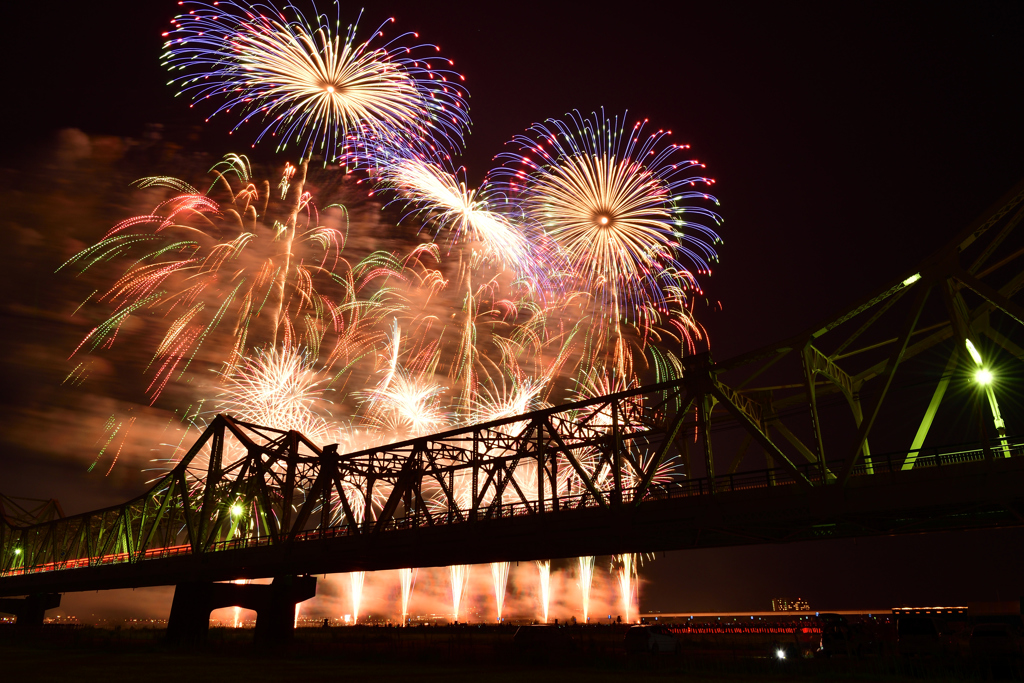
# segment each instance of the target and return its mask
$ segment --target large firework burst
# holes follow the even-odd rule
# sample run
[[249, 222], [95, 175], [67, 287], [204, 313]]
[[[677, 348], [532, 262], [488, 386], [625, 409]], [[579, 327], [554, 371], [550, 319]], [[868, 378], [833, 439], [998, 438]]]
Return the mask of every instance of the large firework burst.
[[343, 441], [341, 431], [327, 408], [330, 403], [325, 396], [327, 378], [313, 367], [309, 354], [298, 350], [259, 349], [256, 354], [245, 358], [225, 380], [224, 387], [216, 411], [227, 413], [248, 422], [283, 430], [297, 430], [317, 444]]
[[300, 146], [303, 158], [318, 152], [333, 160], [340, 144], [361, 151], [368, 140], [397, 139], [426, 153], [447, 153], [460, 145], [469, 122], [463, 77], [449, 69], [453, 62], [438, 55], [439, 49], [433, 45], [406, 46], [402, 41], [419, 36], [407, 32], [378, 47], [373, 45], [390, 19], [367, 40], [357, 41], [358, 20], [341, 33], [340, 4], [335, 22], [315, 10], [315, 21], [309, 21], [292, 5], [285, 6], [292, 18], [268, 4], [229, 2], [186, 4], [193, 8], [175, 18], [168, 32], [163, 63], [176, 75], [171, 81], [196, 102], [212, 98], [220, 102], [213, 114], [239, 109], [242, 116], [235, 129], [250, 119], [264, 125], [256, 140], [275, 136], [279, 150], [293, 141]]
[[[127, 219], [112, 227], [101, 240], [77, 254], [61, 267], [78, 269], [80, 275], [114, 263], [124, 267], [121, 276], [111, 284], [97, 282], [96, 302], [110, 308], [103, 319], [88, 333], [79, 348], [90, 351], [110, 347], [129, 322], [142, 319], [160, 335], [150, 366], [154, 370], [148, 392], [154, 402], [172, 377], [181, 377], [203, 347], [210, 349], [206, 367], [235, 366], [253, 349], [265, 344], [280, 350], [304, 348], [318, 358], [325, 336], [333, 336], [326, 364], [340, 363], [343, 367], [366, 352], [384, 331], [371, 331], [384, 314], [396, 312], [402, 305], [388, 302], [390, 290], [371, 286], [379, 278], [401, 277], [403, 266], [387, 253], [374, 253], [352, 266], [341, 256], [347, 236], [344, 208], [332, 210], [332, 220], [338, 227], [322, 224], [311, 195], [304, 191], [306, 164], [283, 204], [270, 203], [270, 183], [255, 183], [246, 158], [232, 155], [214, 168], [214, 184], [206, 194], [174, 178], [147, 178], [137, 183], [156, 192], [174, 191], [149, 214]], [[365, 299], [359, 296], [360, 288], [370, 293]]]
[[718, 201], [704, 190], [715, 181], [699, 174], [702, 163], [682, 157], [688, 146], [665, 143], [670, 131], [659, 130], [646, 135], [643, 120], [628, 128], [623, 119], [606, 117], [603, 111], [586, 119], [576, 111], [562, 119], [552, 119], [533, 125], [526, 134], [512, 138], [520, 152], [499, 155], [507, 164], [495, 173], [506, 182], [510, 194], [523, 196], [525, 214], [557, 243], [582, 287], [599, 295], [603, 304], [612, 306], [616, 315], [626, 314], [634, 321], [645, 316], [645, 308], [663, 313], [686, 300], [686, 293], [696, 288], [694, 273], [710, 272], [710, 264], [718, 258], [713, 245], [721, 241], [711, 226], [721, 223], [719, 215], [705, 206]]

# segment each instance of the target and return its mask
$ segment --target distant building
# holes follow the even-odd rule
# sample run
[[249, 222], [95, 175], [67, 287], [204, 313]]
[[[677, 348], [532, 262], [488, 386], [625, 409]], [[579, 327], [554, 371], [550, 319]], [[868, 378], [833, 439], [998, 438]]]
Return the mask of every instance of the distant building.
[[775, 612], [802, 611], [811, 611], [807, 601], [800, 598], [795, 599], [772, 599], [772, 610]]

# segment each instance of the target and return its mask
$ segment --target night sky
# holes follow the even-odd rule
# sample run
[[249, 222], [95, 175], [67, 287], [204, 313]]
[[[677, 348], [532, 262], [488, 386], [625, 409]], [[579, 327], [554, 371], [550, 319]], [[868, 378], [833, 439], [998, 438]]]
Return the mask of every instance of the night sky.
[[[507, 141], [537, 120], [604, 107], [670, 130], [708, 167], [723, 214], [721, 264], [704, 283], [709, 304], [701, 314], [719, 360], [810, 327], [938, 248], [1024, 176], [1024, 50], [1024, 3], [883, 3], [817, 4], [623, 3], [598, 10], [593, 2], [553, 9], [549, 3], [374, 2], [362, 18], [367, 31], [393, 15], [397, 26], [438, 44], [466, 77], [473, 127], [464, 157], [471, 183], [479, 182]], [[0, 216], [5, 243], [0, 304], [0, 385], [2, 393], [0, 491], [12, 495], [60, 498], [69, 514], [120, 501], [143, 490], [145, 475], [126, 469], [104, 478], [105, 467], [87, 474], [91, 444], [57, 448], [65, 426], [25, 432], [58, 403], [66, 365], [45, 365], [67, 357], [78, 330], [66, 322], [66, 281], [54, 274], [73, 236], [93, 234], [128, 214], [122, 197], [130, 177], [88, 178], [89, 190], [67, 172], [67, 127], [104, 139], [140, 140], [159, 123], [163, 140], [188, 153], [250, 152], [259, 161], [279, 160], [270, 147], [249, 151], [255, 127], [227, 136], [229, 118], [209, 124], [170, 88], [158, 60], [174, 1], [20, 4], [3, 21], [4, 142], [0, 154]], [[1015, 530], [673, 553], [644, 565], [643, 610], [769, 609], [773, 596], [805, 597], [815, 606], [842, 608], [1007, 599], [1024, 595], [1024, 531]], [[139, 175], [173, 172], [166, 168], [138, 168]]]

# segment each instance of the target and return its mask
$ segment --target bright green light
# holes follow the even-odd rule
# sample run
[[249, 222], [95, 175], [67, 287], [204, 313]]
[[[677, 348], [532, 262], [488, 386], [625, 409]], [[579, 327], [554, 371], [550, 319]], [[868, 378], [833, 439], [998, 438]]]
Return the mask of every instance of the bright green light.
[[20, 555], [22, 552], [23, 551], [19, 548], [15, 548], [14, 550], [14, 554], [16, 555]]
[[243, 511], [242, 507], [236, 504], [231, 506], [230, 511], [231, 516], [236, 517], [241, 515]]
[[978, 383], [982, 385], [986, 385], [991, 384], [993, 377], [992, 373], [987, 369], [982, 367], [977, 370], [974, 375], [975, 379]]
[[965, 342], [966, 347], [970, 355], [974, 362], [980, 366], [982, 363], [982, 359], [979, 353], [973, 343], [968, 338]]
[[909, 277], [901, 283], [905, 286], [908, 286], [920, 280], [921, 278], [920, 272]]

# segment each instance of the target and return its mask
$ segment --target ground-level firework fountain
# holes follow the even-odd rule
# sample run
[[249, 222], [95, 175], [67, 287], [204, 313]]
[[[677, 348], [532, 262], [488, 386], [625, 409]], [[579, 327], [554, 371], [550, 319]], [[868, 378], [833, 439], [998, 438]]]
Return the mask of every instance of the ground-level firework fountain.
[[415, 568], [404, 568], [399, 570], [399, 575], [401, 590], [401, 598], [402, 622], [403, 626], [408, 625], [409, 611], [409, 605], [417, 571]]
[[620, 594], [626, 623], [630, 622], [630, 611], [636, 594], [637, 562], [637, 555], [629, 553], [617, 555], [618, 567], [616, 576], [619, 586]]
[[470, 565], [453, 565], [448, 568], [451, 587], [453, 614], [453, 620], [459, 622], [460, 611], [462, 604], [468, 585], [470, 569]]
[[505, 595], [506, 591], [510, 567], [510, 562], [492, 562], [491, 568], [496, 604], [496, 620], [500, 623], [502, 619]]
[[594, 556], [578, 557], [579, 585], [581, 592], [581, 601], [583, 620], [584, 625], [589, 622], [589, 608], [590, 594], [596, 557]]
[[[601, 558], [585, 556], [566, 561], [495, 562], [482, 565], [456, 565], [440, 568], [404, 568], [396, 571], [351, 573], [344, 578], [342, 598], [346, 624], [379, 623], [381, 619], [406, 625], [441, 619], [445, 621], [502, 623], [506, 622], [561, 623], [556, 617], [564, 616], [574, 623], [591, 624], [606, 615], [635, 624], [638, 613], [638, 569], [641, 556], [634, 554], [604, 556], [613, 566], [608, 576], [593, 572]], [[314, 616], [322, 608], [302, 606], [302, 616]], [[350, 592], [353, 587], [361, 588], [360, 592]], [[623, 598], [623, 590], [629, 597], [628, 601]]]
[[358, 622], [361, 601], [365, 576], [365, 572], [360, 571], [349, 573], [351, 601], [353, 618], [353, 623]]
[[551, 565], [550, 560], [545, 560], [541, 561], [537, 561], [536, 564], [538, 570], [539, 590], [543, 623], [547, 623], [549, 614], [550, 598], [550, 571]]

